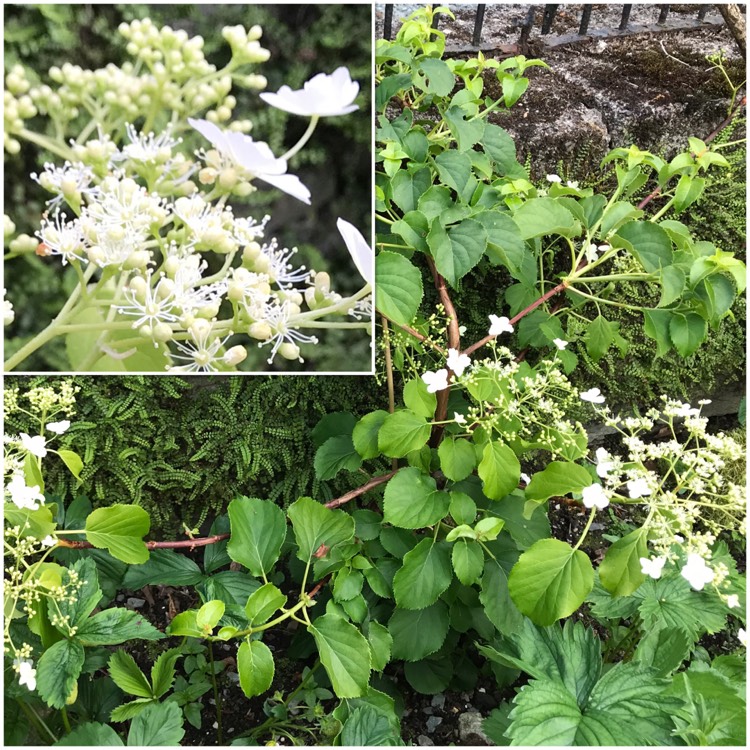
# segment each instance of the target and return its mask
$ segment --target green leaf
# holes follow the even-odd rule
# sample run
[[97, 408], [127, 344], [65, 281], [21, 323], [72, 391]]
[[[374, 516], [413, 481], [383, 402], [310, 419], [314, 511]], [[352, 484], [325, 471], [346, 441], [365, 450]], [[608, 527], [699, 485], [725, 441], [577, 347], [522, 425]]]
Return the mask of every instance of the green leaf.
[[525, 496], [522, 491], [517, 490], [492, 505], [492, 512], [505, 521], [504, 529], [509, 533], [520, 550], [526, 549], [540, 539], [549, 537], [551, 534], [549, 518], [543, 505], [538, 505], [527, 519], [524, 514]]
[[341, 745], [349, 747], [366, 747], [399, 745], [401, 741], [399, 733], [395, 731], [388, 714], [381, 711], [370, 705], [361, 705], [352, 710], [343, 725], [340, 737]]
[[175, 678], [175, 664], [177, 660], [182, 654], [180, 648], [174, 648], [166, 651], [159, 655], [151, 670], [151, 680], [154, 696], [158, 698], [163, 696], [171, 688]]
[[391, 226], [391, 232], [400, 236], [407, 245], [421, 252], [428, 252], [428, 247], [426, 239], [429, 229], [429, 224], [425, 216], [418, 211], [410, 211], [404, 215], [402, 219], [395, 221]]
[[287, 512], [292, 524], [298, 548], [297, 557], [307, 563], [323, 544], [329, 549], [339, 544], [351, 540], [354, 535], [355, 526], [354, 521], [345, 511], [330, 509], [308, 497], [302, 497], [290, 506]]
[[393, 658], [411, 662], [418, 661], [435, 652], [440, 648], [445, 640], [449, 627], [449, 608], [440, 600], [429, 607], [419, 610], [413, 610], [395, 609], [388, 623], [388, 628], [393, 638]]
[[729, 311], [735, 299], [735, 288], [731, 281], [725, 275], [715, 274], [701, 280], [694, 291], [704, 304], [710, 320], [717, 321], [724, 317]]
[[668, 311], [656, 310], [646, 310], [644, 313], [644, 333], [657, 342], [657, 357], [664, 356], [672, 347], [671, 340], [669, 334], [669, 327], [673, 313]]
[[195, 562], [185, 555], [169, 549], [157, 549], [152, 551], [148, 560], [140, 565], [132, 565], [127, 568], [122, 583], [124, 588], [136, 591], [147, 585], [161, 584], [175, 586], [189, 586], [197, 584], [202, 580], [203, 576], [199, 566]]
[[380, 451], [378, 445], [378, 433], [385, 419], [388, 415], [388, 412], [384, 410], [377, 410], [366, 415], [359, 420], [355, 426], [352, 436], [354, 447], [363, 459], [369, 459], [374, 458], [380, 455]]
[[426, 58], [421, 61], [418, 67], [414, 82], [416, 86], [427, 93], [434, 94], [441, 97], [448, 96], [455, 86], [455, 78], [453, 73], [445, 61], [434, 58]]
[[589, 325], [586, 331], [585, 338], [587, 352], [594, 362], [598, 362], [606, 353], [614, 341], [619, 327], [619, 323], [614, 323], [607, 320], [602, 315], [598, 315]]
[[80, 473], [83, 468], [83, 462], [79, 455], [73, 451], [61, 449], [56, 452], [69, 470], [77, 480], [81, 481]]
[[182, 711], [176, 702], [169, 702], [152, 704], [144, 709], [138, 716], [133, 719], [128, 736], [127, 746], [179, 746], [184, 735]]
[[575, 550], [567, 543], [554, 539], [545, 539], [537, 542], [523, 553], [511, 571], [508, 582], [510, 594], [519, 610], [537, 624], [548, 625], [573, 613], [583, 602], [593, 586], [593, 568], [587, 555], [580, 550]]
[[362, 591], [364, 581], [363, 574], [358, 570], [352, 570], [348, 568], [343, 568], [336, 573], [333, 590], [334, 598], [337, 602], [343, 602], [350, 601], [360, 596]]
[[422, 609], [434, 603], [450, 584], [453, 578], [453, 572], [451, 566], [451, 546], [446, 542], [436, 542], [431, 538], [425, 538], [403, 557], [403, 566], [397, 572], [393, 580], [393, 588], [397, 606], [403, 609]]
[[487, 122], [482, 141], [482, 146], [485, 152], [494, 162], [500, 175], [515, 178], [527, 178], [528, 174], [523, 166], [518, 163], [516, 152], [516, 145], [514, 139], [503, 128]]
[[656, 272], [662, 267], [671, 266], [673, 258], [671, 242], [667, 233], [660, 226], [649, 221], [633, 221], [620, 228], [610, 244], [614, 246], [622, 246], [622, 243], [616, 243], [617, 238], [624, 240], [626, 249], [634, 255], [647, 272]]
[[75, 638], [85, 646], [116, 645], [132, 639], [158, 640], [164, 637], [162, 633], [155, 628], [137, 612], [121, 608], [112, 608], [101, 611], [87, 619], [79, 628]]
[[662, 289], [658, 307], [665, 307], [681, 297], [686, 283], [686, 279], [684, 271], [674, 264], [660, 269], [659, 279]]
[[403, 457], [411, 451], [417, 450], [427, 443], [431, 432], [431, 425], [424, 417], [405, 409], [389, 414], [384, 420], [378, 436], [378, 442], [380, 451], [387, 456], [398, 458]]
[[275, 670], [273, 656], [267, 645], [261, 641], [243, 641], [238, 649], [237, 658], [237, 664], [241, 687], [246, 697], [251, 698], [265, 693], [272, 684]]
[[280, 550], [286, 536], [286, 521], [283, 510], [272, 502], [254, 498], [240, 497], [230, 501], [228, 512], [231, 528], [231, 536], [227, 546], [227, 551], [232, 560], [243, 565], [255, 576], [261, 577], [272, 569], [279, 556]]
[[482, 459], [478, 467], [478, 473], [483, 483], [483, 493], [490, 499], [499, 500], [518, 486], [521, 470], [520, 464], [513, 450], [508, 446], [498, 440], [485, 445]]
[[416, 529], [434, 525], [447, 515], [450, 504], [450, 497], [448, 493], [437, 490], [436, 483], [433, 478], [424, 474], [418, 469], [411, 467], [404, 467], [386, 484], [383, 508], [385, 521], [402, 529]]
[[210, 600], [201, 606], [196, 614], [196, 625], [204, 634], [209, 635], [220, 621], [224, 614], [226, 606], [224, 602], [220, 600]]
[[154, 697], [151, 685], [130, 654], [121, 649], [114, 652], [110, 658], [108, 664], [110, 676], [118, 687], [125, 692], [135, 696], [149, 699]]
[[644, 213], [626, 201], [620, 201], [615, 203], [608, 209], [603, 214], [599, 230], [599, 235], [602, 240], [607, 239], [610, 234], [628, 221], [640, 218]]
[[391, 189], [394, 201], [404, 214], [411, 211], [417, 210], [420, 196], [427, 191], [431, 184], [431, 174], [429, 168], [422, 168], [413, 173], [403, 169], [399, 170], [393, 177], [391, 181]]
[[115, 504], [111, 506], [95, 510], [87, 517], [85, 527], [86, 539], [96, 547], [107, 549], [116, 558], [130, 564], [144, 563], [149, 558], [149, 552], [142, 538], [150, 531], [150, 515], [140, 506]]
[[423, 297], [423, 289], [421, 273], [407, 258], [392, 252], [382, 251], [376, 256], [376, 281], [377, 295], [376, 306], [378, 311], [397, 324], [408, 325], [416, 315]]
[[515, 632], [520, 629], [523, 623], [523, 617], [511, 598], [508, 585], [508, 577], [505, 570], [497, 560], [487, 559], [484, 565], [484, 572], [481, 583], [480, 601], [488, 618], [500, 632], [507, 635]]
[[25, 538], [30, 537], [40, 540], [53, 533], [57, 527], [49, 507], [41, 506], [34, 511], [27, 508], [20, 508], [11, 502], [5, 502], [3, 513], [7, 526], [13, 527], [17, 526], [22, 529], [21, 536]]
[[442, 216], [446, 212], [455, 206], [450, 191], [447, 187], [441, 186], [432, 186], [419, 198], [418, 205], [418, 210], [424, 214], [427, 220], [431, 222], [434, 218]]
[[498, 211], [483, 211], [474, 217], [486, 229], [488, 240], [486, 254], [491, 263], [504, 266], [515, 279], [532, 284], [536, 281], [536, 265], [532, 254], [526, 253], [525, 244], [517, 225], [507, 213]]
[[141, 713], [147, 706], [159, 702], [153, 698], [137, 698], [129, 702], [124, 703], [114, 708], [111, 712], [109, 717], [110, 721], [117, 722], [122, 722], [131, 720]]
[[280, 591], [275, 585], [268, 583], [263, 585], [249, 596], [245, 607], [245, 611], [249, 624], [253, 626], [261, 624], [267, 621], [274, 612], [283, 607], [287, 600], [287, 596]]
[[479, 222], [467, 218], [445, 231], [437, 218], [433, 221], [428, 238], [428, 244], [435, 260], [436, 267], [452, 287], [456, 288], [459, 281], [481, 260], [487, 246], [487, 233]]
[[53, 746], [68, 746], [81, 747], [92, 746], [96, 747], [111, 746], [123, 746], [123, 743], [113, 728], [109, 725], [96, 722], [87, 722], [76, 727], [68, 734], [64, 736], [53, 744]]
[[369, 622], [367, 637], [370, 646], [372, 661], [372, 669], [376, 671], [382, 671], [390, 660], [393, 643], [393, 639], [387, 628], [374, 620]]
[[515, 211], [513, 218], [520, 231], [522, 239], [526, 240], [536, 237], [558, 234], [567, 237], [574, 236], [580, 232], [580, 226], [571, 213], [555, 199], [547, 197], [529, 199]]
[[[83, 558], [75, 562], [71, 567], [71, 571], [76, 574], [81, 585], [72, 601], [68, 599], [56, 600], [51, 599], [47, 600], [48, 612], [52, 618], [58, 615], [68, 618], [69, 627], [78, 627], [84, 623], [102, 599], [102, 593], [98, 583], [98, 577], [96, 565], [92, 558]], [[70, 572], [66, 570], [63, 574], [61, 583], [66, 586], [70, 585], [72, 580]], [[59, 631], [67, 635], [70, 628], [62, 627]]]
[[375, 97], [376, 107], [379, 112], [383, 111], [390, 100], [395, 94], [412, 86], [412, 77], [410, 73], [404, 73], [390, 76], [385, 78], [376, 88]]
[[505, 106], [509, 108], [515, 104], [525, 92], [529, 84], [529, 79], [524, 77], [516, 78], [509, 75], [502, 76], [502, 89]]
[[322, 446], [329, 438], [341, 435], [351, 435], [356, 421], [354, 415], [348, 412], [333, 412], [326, 414], [320, 419], [311, 432], [311, 436], [313, 444], [316, 449]]
[[592, 484], [592, 478], [585, 468], [575, 463], [553, 461], [546, 466], [544, 470], [533, 475], [530, 482], [525, 491], [528, 499], [540, 502], [554, 496], [563, 496], [571, 492], [579, 493], [585, 488]]
[[407, 662], [404, 666], [404, 675], [408, 683], [416, 692], [428, 695], [432, 695], [444, 691], [448, 686], [454, 674], [453, 662], [449, 659], [429, 658], [415, 662]]
[[484, 119], [472, 120], [467, 121], [467, 114], [462, 107], [453, 105], [443, 115], [444, 120], [448, 125], [453, 135], [457, 142], [459, 152], [464, 152], [473, 147], [477, 143], [481, 141], [484, 132], [485, 124]]
[[403, 392], [404, 403], [408, 410], [418, 415], [427, 419], [431, 419], [434, 414], [437, 402], [436, 394], [428, 392], [426, 384], [420, 379], [415, 379], [407, 382], [404, 387]]
[[36, 666], [37, 690], [40, 696], [50, 707], [60, 709], [64, 707], [76, 684], [82, 669], [85, 657], [83, 645], [77, 640], [61, 640], [54, 644], [43, 652]]
[[673, 313], [669, 325], [669, 334], [674, 347], [682, 357], [687, 357], [695, 352], [706, 337], [707, 331], [706, 321], [699, 315], [693, 312], [689, 312], [685, 314]]
[[454, 521], [458, 524], [470, 524], [474, 522], [477, 511], [476, 504], [470, 496], [462, 492], [454, 491], [450, 491], [450, 501], [449, 512]]
[[477, 582], [483, 571], [485, 563], [483, 551], [479, 544], [463, 539], [458, 539], [452, 547], [451, 559], [453, 568], [459, 581], [465, 585], [470, 586]]
[[673, 208], [675, 215], [678, 215], [697, 200], [703, 192], [706, 182], [705, 178], [683, 174], [680, 178], [675, 189]]
[[441, 469], [445, 476], [452, 481], [461, 481], [472, 473], [476, 465], [476, 455], [473, 445], [464, 438], [453, 439], [447, 436], [440, 444], [438, 448], [438, 455], [440, 459]]
[[639, 528], [623, 537], [613, 544], [608, 550], [598, 569], [600, 580], [604, 588], [614, 596], [627, 596], [631, 594], [645, 581], [646, 577], [641, 571], [640, 559], [649, 557], [647, 545], [648, 531], [644, 528]]
[[334, 477], [342, 470], [355, 471], [362, 465], [362, 459], [355, 449], [352, 436], [348, 435], [339, 435], [328, 439], [316, 452], [314, 460], [314, 468], [317, 479], [324, 481]]
[[318, 648], [320, 659], [331, 681], [334, 691], [339, 698], [354, 698], [362, 695], [367, 691], [371, 667], [370, 658], [370, 650], [367, 641], [357, 628], [339, 616], [331, 614], [327, 614], [315, 619], [308, 629], [314, 637]]
[[167, 635], [174, 636], [184, 636], [200, 638], [204, 635], [202, 631], [197, 625], [197, 610], [191, 609], [177, 614], [172, 620], [166, 630]]
[[437, 155], [435, 161], [441, 181], [453, 189], [463, 203], [468, 203], [472, 196], [477, 185], [477, 181], [473, 174], [471, 160], [467, 154], [453, 150], [449, 150]]
[[681, 666], [683, 661], [688, 657], [693, 646], [693, 642], [684, 630], [673, 627], [652, 629], [645, 633], [638, 643], [633, 656], [633, 661], [652, 668], [660, 677], [666, 677]]

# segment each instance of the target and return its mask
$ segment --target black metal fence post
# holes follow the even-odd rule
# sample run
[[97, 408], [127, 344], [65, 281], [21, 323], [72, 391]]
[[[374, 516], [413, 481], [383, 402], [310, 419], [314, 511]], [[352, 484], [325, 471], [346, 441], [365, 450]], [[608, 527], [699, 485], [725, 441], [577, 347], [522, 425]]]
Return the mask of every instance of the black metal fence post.
[[578, 34], [583, 37], [587, 32], [590, 21], [592, 8], [592, 4], [585, 4], [583, 10]]
[[478, 4], [477, 9], [474, 30], [472, 41], [473, 46], [478, 47], [480, 43], [485, 10], [485, 4]]
[[657, 23], [659, 25], [665, 25], [669, 12], [670, 8], [670, 4], [665, 4], [661, 6], [661, 11]]
[[621, 20], [619, 27], [619, 31], [625, 31], [627, 28], [632, 6], [631, 4], [624, 4], [623, 9]]
[[550, 33], [558, 7], [558, 4], [547, 4], [545, 7], [541, 32], [542, 36]]
[[393, 4], [386, 4], [385, 8], [384, 17], [384, 37], [387, 41], [391, 39], [392, 32], [393, 10]]

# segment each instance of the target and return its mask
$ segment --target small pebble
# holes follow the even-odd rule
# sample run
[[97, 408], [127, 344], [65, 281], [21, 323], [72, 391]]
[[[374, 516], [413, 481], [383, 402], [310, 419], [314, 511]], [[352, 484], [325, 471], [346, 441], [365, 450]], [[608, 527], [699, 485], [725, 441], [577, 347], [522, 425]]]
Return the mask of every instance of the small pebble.
[[417, 744], [420, 746], [434, 746], [432, 739], [425, 735], [419, 735], [417, 739]]
[[433, 708], [431, 707], [424, 707], [422, 710], [423, 713], [427, 715], [432, 715], [433, 713]]
[[428, 732], [433, 733], [442, 722], [443, 721], [442, 717], [430, 716], [426, 722], [426, 728]]
[[441, 709], [445, 706], [445, 695], [440, 693], [433, 696], [431, 701], [431, 705], [436, 708]]
[[125, 597], [124, 594], [118, 594], [116, 598], [117, 601], [120, 602], [124, 601]]
[[145, 600], [135, 597], [127, 598], [126, 607], [133, 609], [137, 609], [141, 607], [145, 604]]

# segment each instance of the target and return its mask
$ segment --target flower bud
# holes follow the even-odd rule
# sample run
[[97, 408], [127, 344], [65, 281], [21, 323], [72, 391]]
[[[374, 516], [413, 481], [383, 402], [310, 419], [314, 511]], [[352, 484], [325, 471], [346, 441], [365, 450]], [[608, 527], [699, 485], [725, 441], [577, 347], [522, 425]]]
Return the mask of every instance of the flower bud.
[[254, 266], [254, 262], [260, 254], [261, 250], [260, 244], [256, 242], [250, 242], [244, 247], [242, 255], [242, 262], [244, 266]]
[[219, 186], [225, 190], [232, 190], [239, 180], [238, 174], [234, 168], [229, 167], [221, 171], [219, 178]]
[[174, 291], [175, 287], [175, 283], [172, 279], [166, 278], [162, 278], [158, 284], [157, 297], [158, 300], [163, 300], [170, 296]]
[[138, 250], [131, 253], [123, 265], [124, 270], [145, 269], [151, 259], [151, 254], [146, 250]]
[[299, 348], [296, 344], [289, 342], [285, 342], [279, 347], [278, 352], [283, 358], [290, 360], [297, 360], [302, 361]]
[[235, 366], [243, 361], [247, 357], [247, 352], [243, 346], [238, 345], [230, 348], [224, 356], [224, 361], [231, 366]]
[[147, 325], [144, 325], [139, 328], [138, 332], [141, 337], [148, 339], [153, 339], [153, 332], [151, 326]]
[[153, 327], [153, 336], [154, 340], [163, 343], [170, 341], [173, 337], [173, 333], [172, 329], [167, 323], [159, 322]]
[[202, 318], [209, 319], [213, 318], [217, 316], [219, 312], [220, 302], [217, 302], [207, 304], [200, 308], [196, 312], [196, 316]]
[[168, 258], [167, 258], [164, 264], [164, 270], [169, 278], [173, 278], [179, 269], [181, 264], [179, 259], [173, 256]]
[[247, 332], [250, 337], [263, 341], [268, 340], [273, 334], [270, 325], [264, 321], [259, 321], [249, 325]]
[[193, 339], [197, 343], [205, 339], [209, 334], [213, 325], [209, 320], [202, 318], [198, 318], [189, 326], [188, 330]]

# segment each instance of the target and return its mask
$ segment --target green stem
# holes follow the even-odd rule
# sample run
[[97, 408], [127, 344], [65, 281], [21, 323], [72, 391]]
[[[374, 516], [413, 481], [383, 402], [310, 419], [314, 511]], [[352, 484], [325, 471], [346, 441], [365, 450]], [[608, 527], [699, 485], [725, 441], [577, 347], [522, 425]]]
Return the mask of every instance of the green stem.
[[69, 719], [67, 714], [67, 710], [64, 705], [61, 710], [61, 715], [63, 723], [65, 728], [66, 734], [70, 734], [72, 730]]
[[67, 160], [73, 161], [75, 158], [73, 151], [68, 147], [55, 141], [47, 136], [23, 128], [15, 135], [17, 135]]
[[651, 308], [638, 306], [606, 300], [584, 292], [573, 286], [568, 286], [568, 292], [580, 295], [593, 301], [611, 306], [634, 310], [642, 312], [653, 309]]
[[288, 324], [289, 327], [299, 327], [304, 321], [315, 320], [329, 314], [338, 312], [347, 311], [353, 307], [353, 303], [371, 294], [372, 290], [370, 284], [365, 284], [365, 286], [358, 292], [350, 297], [345, 298], [330, 306], [303, 313], [290, 317]]
[[[6, 372], [14, 369], [35, 351], [60, 334], [59, 329], [70, 315], [82, 293], [81, 283], [79, 283], [57, 316], [51, 321], [49, 325], [30, 341], [5, 361], [4, 368]], [[83, 281], [85, 285], [96, 270], [96, 266], [90, 265], [84, 274]]]
[[42, 735], [41, 728], [49, 736], [53, 743], [57, 742], [58, 738], [54, 734], [49, 728], [42, 718], [37, 715], [32, 706], [31, 706], [21, 699], [15, 699], [30, 723], [34, 725], [41, 739]]
[[593, 522], [593, 520], [596, 514], [597, 508], [593, 507], [590, 514], [589, 518], [578, 541], [573, 550], [578, 550], [588, 533]]
[[305, 132], [300, 139], [295, 145], [279, 158], [287, 161], [301, 149], [311, 137], [316, 127], [319, 120], [319, 115], [312, 115], [309, 125]]
[[296, 328], [323, 328], [340, 329], [363, 328], [369, 328], [373, 323], [365, 321], [357, 322], [336, 322], [310, 321], [312, 322], [298, 324]]
[[217, 726], [217, 737], [219, 746], [223, 744], [222, 719], [222, 708], [221, 699], [219, 694], [214, 666], [214, 658], [212, 644], [210, 641], [208, 647], [211, 669], [211, 678], [213, 686], [214, 699], [216, 708]]

